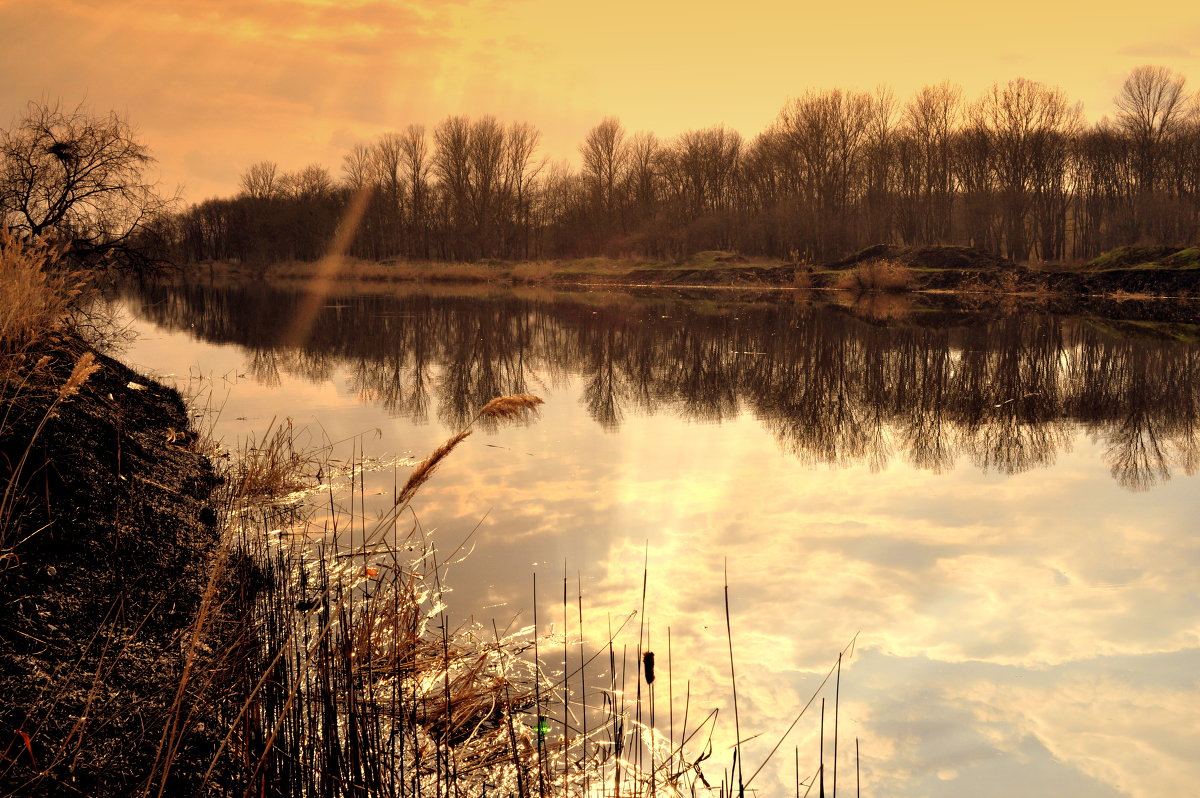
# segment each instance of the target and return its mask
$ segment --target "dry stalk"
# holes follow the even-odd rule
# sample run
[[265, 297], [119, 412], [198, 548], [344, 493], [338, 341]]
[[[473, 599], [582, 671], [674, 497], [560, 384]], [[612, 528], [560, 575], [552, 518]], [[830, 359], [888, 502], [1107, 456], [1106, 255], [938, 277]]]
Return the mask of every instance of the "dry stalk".
[[536, 410], [537, 406], [544, 403], [541, 398], [531, 394], [522, 394], [505, 395], [494, 398], [484, 405], [479, 412], [480, 416], [492, 419], [503, 420], [514, 420], [519, 418], [527, 411]]

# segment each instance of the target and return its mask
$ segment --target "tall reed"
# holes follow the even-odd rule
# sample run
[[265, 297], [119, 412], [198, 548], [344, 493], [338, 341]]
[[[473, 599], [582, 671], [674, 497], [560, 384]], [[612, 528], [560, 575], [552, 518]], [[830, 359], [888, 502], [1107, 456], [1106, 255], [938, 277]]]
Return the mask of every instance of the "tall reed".
[[0, 455], [0, 566], [16, 558], [15, 506], [24, 488], [23, 479], [33, 445], [62, 402], [74, 395], [96, 369], [92, 353], [81, 353], [65, 345], [64, 336], [87, 285], [82, 273], [58, 269], [59, 250], [47, 243], [22, 240], [0, 224]]
[[[261, 443], [245, 465], [232, 468], [242, 487], [233, 487], [222, 590], [215, 591], [204, 623], [197, 621], [195, 649], [199, 652], [223, 640], [224, 649], [189, 677], [222, 688], [207, 699], [219, 707], [218, 733], [197, 789], [231, 794], [280, 796], [452, 796], [685, 795], [705, 784], [701, 757], [686, 753], [713, 731], [715, 712], [689, 728], [687, 714], [678, 740], [672, 723], [655, 725], [653, 705], [655, 666], [644, 619], [639, 637], [637, 688], [627, 684], [624, 667], [615, 660], [614, 640], [637, 612], [610, 630], [605, 647], [584, 646], [582, 591], [572, 601], [563, 578], [563, 631], [552, 636], [539, 626], [514, 630], [451, 622], [442, 575], [450, 559], [405, 508], [471, 430], [457, 433], [414, 468], [403, 486], [397, 479], [394, 505], [371, 527], [299, 514], [295, 504], [269, 505], [245, 486], [292, 483], [284, 474], [268, 480], [253, 472], [306, 461], [278, 443], [271, 448], [283, 456], [266, 457]], [[145, 794], [166, 795], [171, 756], [188, 721], [201, 715], [185, 705], [201, 688], [181, 688], [176, 722], [160, 747], [161, 764]], [[490, 401], [475, 418], [511, 419], [535, 410], [541, 399], [517, 394]], [[604, 652], [609, 662], [606, 688], [588, 694], [587, 670], [600, 664]], [[550, 674], [540, 659], [555, 643], [562, 671]], [[570, 602], [578, 605], [577, 641], [566, 626]], [[332, 495], [331, 470], [322, 469], [322, 489]], [[571, 662], [572, 643], [578, 643], [578, 660]]]

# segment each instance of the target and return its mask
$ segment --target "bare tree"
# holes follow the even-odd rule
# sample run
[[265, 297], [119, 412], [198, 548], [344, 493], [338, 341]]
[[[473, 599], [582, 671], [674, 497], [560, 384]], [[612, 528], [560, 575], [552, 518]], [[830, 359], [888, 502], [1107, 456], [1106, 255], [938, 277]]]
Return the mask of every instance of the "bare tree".
[[408, 211], [406, 228], [408, 237], [407, 250], [409, 254], [429, 257], [430, 232], [428, 219], [430, 186], [430, 167], [425, 129], [420, 125], [409, 125], [401, 136], [399, 142], [404, 180], [408, 194]]
[[1082, 111], [1079, 105], [1070, 103], [1062, 89], [1024, 79], [1015, 79], [1003, 85], [995, 84], [970, 110], [970, 127], [984, 148], [971, 156], [975, 160], [984, 159], [994, 183], [995, 196], [999, 204], [999, 240], [991, 243], [1012, 259], [1025, 260], [1032, 255], [1037, 218], [1030, 215], [1036, 208], [1034, 199], [1039, 193], [1061, 191], [1067, 167], [1068, 142], [1077, 135], [1081, 125]]
[[1160, 66], [1145, 65], [1135, 68], [1125, 81], [1116, 99], [1118, 125], [1131, 137], [1138, 151], [1143, 181], [1149, 182], [1153, 175], [1144, 171], [1152, 168], [1158, 148], [1185, 120], [1187, 110], [1186, 77]]
[[512, 123], [506, 132], [504, 173], [505, 193], [509, 207], [508, 211], [507, 254], [528, 257], [531, 253], [531, 229], [533, 190], [534, 182], [546, 163], [545, 159], [538, 161], [534, 157], [540, 137], [539, 130], [527, 123]]
[[614, 117], [608, 117], [591, 129], [579, 149], [583, 160], [583, 175], [591, 190], [606, 233], [612, 226], [620, 203], [619, 190], [624, 179], [628, 156], [628, 148], [626, 144], [626, 134], [619, 120]]
[[493, 256], [498, 219], [498, 214], [502, 201], [505, 137], [504, 127], [492, 116], [488, 115], [479, 119], [471, 125], [469, 140], [470, 189], [476, 256]]
[[471, 215], [470, 210], [471, 175], [470, 152], [471, 122], [466, 116], [452, 116], [441, 122], [433, 132], [436, 146], [433, 158], [433, 169], [438, 179], [443, 209], [442, 218], [446, 233], [442, 241], [442, 256], [452, 258], [463, 256], [463, 241]]
[[297, 172], [286, 173], [279, 178], [278, 183], [282, 193], [295, 199], [304, 200], [321, 199], [326, 198], [332, 194], [335, 184], [333, 178], [327, 169], [321, 165], [315, 163], [307, 166]]
[[895, 169], [895, 156], [897, 133], [897, 102], [891, 89], [880, 85], [870, 99], [864, 156], [865, 166], [865, 191], [863, 207], [865, 220], [865, 233], [870, 241], [880, 242], [886, 240], [891, 228], [892, 215], [890, 197]]
[[906, 106], [904, 112], [904, 133], [909, 150], [909, 166], [904, 183], [902, 212], [911, 218], [905, 226], [908, 240], [929, 243], [948, 241], [951, 235], [954, 188], [953, 177], [953, 138], [961, 115], [962, 93], [960, 88], [946, 81], [936, 85], [923, 87]]
[[239, 182], [243, 192], [247, 196], [257, 199], [271, 199], [279, 196], [278, 175], [278, 167], [276, 163], [271, 161], [262, 161], [250, 166], [242, 175]]
[[350, 151], [344, 156], [342, 166], [343, 180], [348, 188], [357, 189], [377, 184], [378, 170], [374, 147], [360, 143], [353, 146]]
[[135, 237], [170, 207], [172, 200], [162, 199], [145, 173], [154, 161], [147, 147], [137, 140], [132, 126], [119, 114], [95, 115], [83, 105], [67, 110], [60, 103], [30, 102], [24, 115], [11, 129], [0, 131], [0, 220], [17, 233], [35, 238], [52, 238], [65, 245], [70, 256], [94, 263], [111, 259], [119, 265], [140, 265], [144, 260], [133, 244]]
[[871, 96], [864, 93], [831, 90], [820, 92], [811, 91], [792, 101], [782, 110], [778, 121], [783, 167], [789, 174], [789, 188], [796, 198], [800, 215], [798, 228], [794, 233], [800, 251], [809, 256], [824, 257], [841, 254], [851, 242], [852, 205], [861, 189], [864, 151], [872, 105]]
[[640, 215], [644, 216], [648, 214], [657, 198], [658, 183], [655, 165], [660, 149], [659, 139], [652, 132], [642, 131], [633, 136], [629, 144], [630, 183], [634, 202]]
[[732, 212], [736, 201], [738, 173], [743, 144], [739, 134], [722, 126], [684, 132], [661, 154], [658, 163], [669, 202], [671, 220], [677, 231], [677, 237], [686, 249], [731, 248], [734, 223]]
[[404, 138], [402, 134], [394, 133], [387, 133], [380, 136], [372, 147], [372, 161], [375, 178], [386, 194], [390, 205], [398, 214], [403, 206], [403, 180], [401, 175], [404, 158]]
[[1143, 65], [1134, 69], [1124, 82], [1121, 90], [1115, 99], [1117, 109], [1116, 123], [1128, 139], [1134, 179], [1130, 194], [1130, 212], [1134, 235], [1138, 238], [1148, 234], [1158, 240], [1171, 233], [1163, 230], [1164, 217], [1170, 215], [1170, 194], [1164, 162], [1173, 139], [1187, 123], [1187, 98], [1185, 90], [1186, 77], [1160, 66]]

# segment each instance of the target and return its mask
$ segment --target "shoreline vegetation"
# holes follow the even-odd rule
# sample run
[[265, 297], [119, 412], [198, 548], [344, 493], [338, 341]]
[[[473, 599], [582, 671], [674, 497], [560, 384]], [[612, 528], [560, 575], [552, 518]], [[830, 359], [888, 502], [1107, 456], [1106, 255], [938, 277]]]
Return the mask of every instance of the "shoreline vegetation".
[[[970, 247], [874, 245], [836, 262], [821, 264], [797, 263], [765, 258], [748, 258], [732, 251], [705, 251], [674, 262], [632, 258], [589, 258], [537, 261], [488, 260], [454, 263], [399, 260], [373, 261], [339, 258], [333, 280], [348, 283], [471, 283], [589, 289], [630, 287], [791, 289], [863, 292], [932, 292], [1116, 300], [1200, 298], [1200, 247], [1121, 247], [1082, 264], [1044, 263], [1019, 264]], [[259, 264], [214, 260], [166, 272], [160, 278], [168, 281], [261, 280], [303, 284], [329, 279], [329, 260]]]

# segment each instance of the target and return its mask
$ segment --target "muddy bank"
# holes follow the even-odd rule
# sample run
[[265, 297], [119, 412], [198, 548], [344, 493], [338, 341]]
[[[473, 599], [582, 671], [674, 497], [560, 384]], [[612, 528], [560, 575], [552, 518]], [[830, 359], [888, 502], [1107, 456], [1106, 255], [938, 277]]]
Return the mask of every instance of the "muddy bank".
[[[216, 480], [209, 461], [197, 450], [186, 407], [177, 392], [143, 377], [112, 358], [94, 352], [99, 369], [48, 416], [54, 396], [87, 346], [72, 339], [52, 353], [52, 379], [2, 399], [7, 420], [0, 431], [0, 484], [8, 484], [24, 451], [30, 454], [15, 482], [15, 502], [8, 525], [0, 591], [0, 795], [130, 795], [138, 792], [152, 771], [167, 711], [176, 697], [182, 663], [181, 645], [196, 610], [208, 556], [217, 538], [216, 517], [209, 503]], [[177, 758], [182, 766], [191, 755], [186, 745]]]
[[[855, 283], [854, 272], [879, 263], [894, 264], [905, 269], [904, 285], [892, 290], [1022, 294], [1055, 293], [1083, 297], [1123, 294], [1169, 297], [1200, 297], [1200, 249], [1122, 248], [1084, 265], [1043, 264], [1023, 265], [975, 248], [949, 245], [914, 247], [879, 244], [836, 261], [818, 264], [783, 263], [765, 258], [748, 258], [732, 252], [705, 251], [677, 261], [589, 258], [565, 261], [448, 263], [369, 262], [347, 261], [340, 269], [337, 279], [365, 283], [540, 285], [556, 287], [623, 287], [846, 288]], [[270, 281], [296, 285], [311, 282], [319, 274], [315, 264], [292, 263], [254, 268], [243, 264], [207, 262], [179, 268], [168, 281], [223, 283]]]
[[624, 274], [610, 275], [597, 279], [588, 275], [556, 273], [550, 279], [558, 284], [589, 284], [752, 287], [805, 287], [825, 289], [844, 287], [850, 272], [882, 260], [904, 267], [909, 274], [907, 290], [1014, 293], [1051, 293], [1087, 297], [1122, 294], [1174, 297], [1200, 296], [1200, 269], [1192, 268], [1189, 262], [1144, 263], [1128, 259], [1098, 259], [1096, 264], [1069, 270], [1060, 266], [1038, 267], [1018, 264], [982, 250], [960, 246], [903, 247], [892, 245], [876, 245], [834, 262], [818, 265], [771, 265], [738, 263], [736, 258], [727, 265], [698, 269], [683, 265], [633, 269]]

